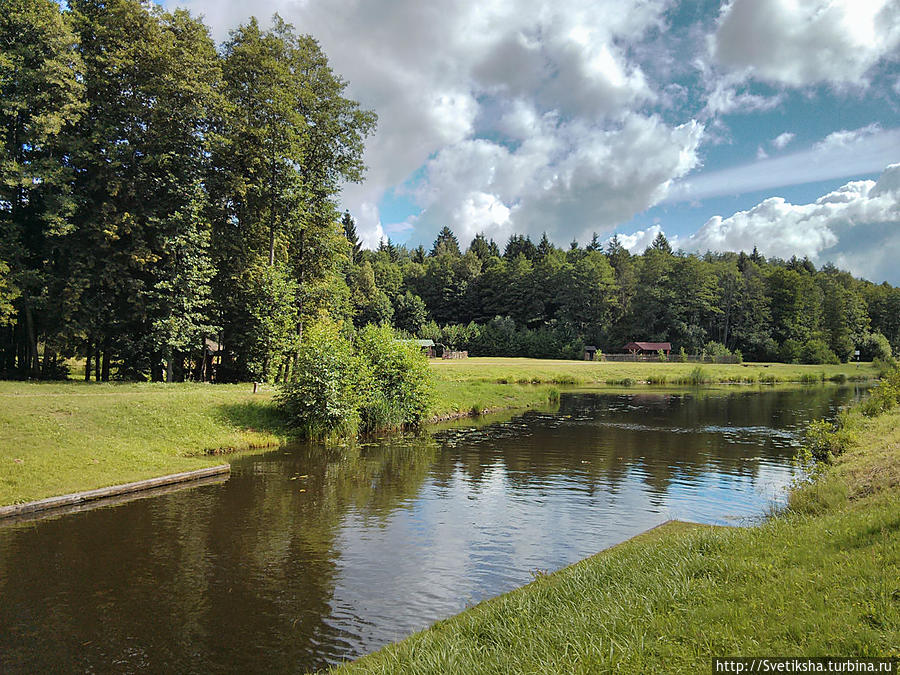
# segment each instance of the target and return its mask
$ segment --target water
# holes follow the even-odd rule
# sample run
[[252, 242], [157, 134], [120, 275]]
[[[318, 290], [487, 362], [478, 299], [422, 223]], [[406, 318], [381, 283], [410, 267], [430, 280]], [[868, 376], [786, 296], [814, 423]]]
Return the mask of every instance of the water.
[[370, 652], [480, 601], [529, 582], [537, 571], [556, 570], [671, 518], [732, 525], [754, 522], [780, 501], [792, 477], [796, 434], [809, 419], [830, 414], [857, 394], [851, 388], [815, 387], [791, 390], [714, 390], [689, 393], [565, 394], [556, 410], [533, 411], [501, 421], [463, 422], [429, 434], [398, 436], [348, 449], [303, 445], [236, 459], [227, 482], [0, 529], [0, 671], [160, 672], [306, 671]]

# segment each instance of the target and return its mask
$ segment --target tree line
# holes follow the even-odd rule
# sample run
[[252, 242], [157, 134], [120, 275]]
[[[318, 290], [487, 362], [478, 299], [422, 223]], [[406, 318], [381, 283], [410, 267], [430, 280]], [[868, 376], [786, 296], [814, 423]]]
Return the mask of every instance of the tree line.
[[578, 358], [585, 343], [616, 353], [629, 340], [669, 341], [688, 352], [739, 351], [748, 359], [814, 362], [847, 358], [857, 348], [868, 358], [900, 350], [900, 290], [859, 280], [829, 265], [818, 270], [807, 260], [767, 260], [755, 252], [696, 255], [674, 252], [662, 235], [641, 255], [631, 255], [616, 238], [560, 249], [543, 236], [538, 243], [516, 234], [501, 246], [480, 234], [463, 250], [451, 230], [443, 228], [430, 250], [383, 243], [374, 251], [362, 249], [351, 214], [338, 212], [337, 199], [342, 183], [362, 180], [364, 139], [375, 129], [376, 116], [346, 96], [346, 83], [332, 71], [319, 44], [275, 16], [267, 30], [253, 19], [233, 30], [224, 44], [216, 46], [205, 23], [184, 10], [165, 11], [134, 0], [72, 0], [63, 7], [51, 0], [0, 0], [0, 377], [65, 378], [69, 358], [84, 359], [86, 379], [182, 380], [209, 377], [207, 354], [217, 352], [215, 380], [294, 381], [301, 363], [304, 331], [322, 319], [347, 326], [389, 325], [411, 337], [424, 337], [478, 355]]
[[220, 376], [226, 379], [258, 379], [285, 371], [295, 357], [304, 322], [322, 313], [346, 313], [349, 300], [343, 269], [348, 254], [335, 201], [341, 182], [361, 180], [363, 140], [374, 128], [376, 116], [345, 96], [346, 84], [332, 71], [318, 43], [275, 16], [268, 30], [253, 19], [233, 30], [225, 43], [216, 47], [204, 22], [183, 10], [168, 11], [133, 0], [69, 0], [64, 9], [51, 0], [0, 0], [0, 122], [3, 138], [0, 166], [0, 374], [9, 377], [57, 377], [65, 375], [65, 358], [85, 357], [87, 377], [174, 380], [195, 376], [205, 339], [224, 348]]
[[[357, 262], [350, 282], [357, 323], [390, 322], [400, 329], [480, 356], [521, 356], [551, 358], [580, 358], [585, 344], [593, 345], [608, 353], [622, 352], [626, 341], [668, 341], [689, 354], [719, 355], [738, 352], [748, 360], [816, 363], [846, 361], [859, 349], [862, 358], [886, 358], [900, 350], [900, 289], [861, 280], [828, 264], [817, 270], [810, 260], [765, 258], [754, 248], [753, 252], [691, 254], [673, 250], [662, 233], [642, 254], [631, 254], [615, 235], [604, 247], [597, 235], [584, 247], [574, 240], [567, 249], [558, 248], [544, 234], [537, 244], [525, 235], [512, 235], [503, 247], [478, 234], [464, 251], [452, 231], [444, 227], [429, 251], [421, 246], [412, 250], [384, 241], [377, 251], [356, 250]], [[352, 244], [358, 241], [351, 216], [344, 214], [345, 233]]]

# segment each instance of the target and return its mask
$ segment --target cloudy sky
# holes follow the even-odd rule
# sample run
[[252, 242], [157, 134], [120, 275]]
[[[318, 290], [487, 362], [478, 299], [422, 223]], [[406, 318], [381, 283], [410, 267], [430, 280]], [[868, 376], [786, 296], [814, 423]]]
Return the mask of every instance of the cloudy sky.
[[335, 70], [349, 82], [349, 94], [379, 114], [379, 128], [366, 147], [367, 180], [345, 188], [342, 199], [369, 245], [384, 237], [414, 245], [431, 242], [439, 228], [448, 224], [465, 244], [479, 231], [503, 244], [511, 233], [547, 234], [560, 245], [618, 233], [633, 250], [642, 250], [659, 230], [684, 250], [750, 250], [755, 244], [766, 255], [807, 255], [819, 264], [830, 260], [866, 278], [900, 284], [900, 167], [900, 122], [900, 0], [682, 0], [438, 0], [178, 0], [180, 4], [205, 17], [218, 40], [253, 13], [262, 20], [276, 12], [321, 42]]

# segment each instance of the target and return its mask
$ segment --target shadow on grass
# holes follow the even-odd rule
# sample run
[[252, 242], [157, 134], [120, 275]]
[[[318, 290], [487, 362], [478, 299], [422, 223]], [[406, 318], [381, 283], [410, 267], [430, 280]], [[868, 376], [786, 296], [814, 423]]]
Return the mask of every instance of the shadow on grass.
[[286, 419], [279, 409], [270, 401], [249, 401], [237, 403], [229, 403], [218, 406], [216, 414], [224, 422], [247, 431], [251, 431], [269, 433], [280, 436], [289, 436], [291, 431]]

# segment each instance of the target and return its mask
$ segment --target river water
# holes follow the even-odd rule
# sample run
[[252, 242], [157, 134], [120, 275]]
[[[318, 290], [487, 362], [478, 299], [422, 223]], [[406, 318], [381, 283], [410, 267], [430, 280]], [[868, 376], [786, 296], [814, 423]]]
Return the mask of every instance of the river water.
[[345, 448], [299, 445], [234, 459], [228, 481], [69, 515], [0, 527], [0, 672], [259, 672], [306, 671], [368, 653], [480, 601], [529, 582], [537, 572], [558, 569], [671, 518], [730, 525], [751, 524], [780, 503], [792, 478], [797, 433], [810, 418], [828, 416], [859, 393], [854, 388], [822, 386], [799, 389], [728, 389], [564, 394], [557, 407], [504, 418], [462, 422], [418, 435], [400, 435]]

